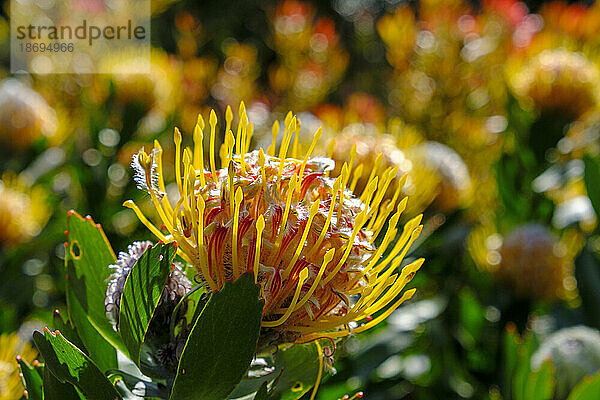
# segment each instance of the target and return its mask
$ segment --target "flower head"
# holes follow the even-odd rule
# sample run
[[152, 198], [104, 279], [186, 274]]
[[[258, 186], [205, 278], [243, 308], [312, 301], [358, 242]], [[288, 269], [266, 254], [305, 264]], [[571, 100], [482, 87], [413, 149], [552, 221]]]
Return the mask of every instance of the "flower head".
[[55, 135], [58, 125], [55, 112], [41, 95], [16, 79], [10, 78], [0, 82], [0, 143], [14, 150], [23, 150], [42, 137]]
[[[134, 106], [139, 107], [142, 112], [154, 111], [159, 115], [167, 115], [175, 109], [181, 100], [180, 91], [177, 86], [181, 76], [181, 66], [167, 54], [163, 51], [158, 49], [152, 49], [150, 58], [145, 54], [128, 53], [124, 54], [117, 53], [113, 56], [104, 59], [100, 70], [110, 70], [111, 74], [102, 74], [98, 76], [91, 93], [94, 100], [99, 104], [106, 102], [110, 94], [108, 88], [113, 87], [116, 106], [124, 108]], [[149, 73], [139, 73], [145, 69], [148, 69]]]
[[[330, 145], [331, 157], [335, 162], [335, 168], [332, 172], [331, 176], [339, 176], [342, 172], [344, 162], [355, 166], [349, 188], [360, 197], [366, 188], [368, 183], [374, 177], [390, 169], [393, 176], [384, 198], [394, 203], [398, 197], [403, 198], [409, 195], [411, 200], [408, 206], [409, 213], [416, 212], [422, 212], [435, 198], [440, 180], [436, 171], [426, 165], [424, 157], [409, 157], [410, 150], [423, 139], [417, 132], [409, 127], [402, 127], [403, 133], [396, 135], [380, 133], [374, 125], [356, 123], [348, 126], [339, 133], [335, 135]], [[395, 130], [395, 123], [391, 123], [392, 130]]]
[[[317, 131], [306, 155], [301, 159], [287, 157], [292, 137], [300, 132], [300, 124], [290, 112], [283, 123], [283, 138], [279, 152], [273, 144], [265, 155], [263, 149], [248, 152], [253, 129], [242, 102], [235, 137], [232, 130], [233, 114], [228, 106], [225, 121], [225, 142], [221, 152], [221, 170], [215, 167], [214, 144], [217, 120], [214, 110], [209, 117], [210, 135], [209, 170], [204, 168], [203, 136], [206, 126], [201, 116], [194, 131], [194, 146], [181, 151], [182, 135], [175, 129], [175, 176], [180, 198], [171, 200], [166, 193], [162, 173], [161, 148], [157, 141], [152, 152], [140, 151], [134, 166], [140, 176], [144, 176], [150, 197], [166, 233], [153, 225], [131, 200], [125, 203], [156, 236], [165, 242], [177, 240], [179, 256], [198, 270], [198, 277], [207, 288], [218, 292], [228, 280], [234, 280], [248, 271], [261, 287], [264, 300], [262, 344], [272, 344], [311, 341], [322, 337], [337, 338], [368, 329], [387, 317], [398, 305], [413, 295], [414, 289], [398, 295], [424, 262], [418, 259], [397, 272], [403, 258], [421, 231], [421, 216], [412, 219], [400, 230], [398, 221], [407, 201], [381, 203], [394, 174], [391, 168], [369, 180], [361, 197], [357, 199], [346, 186], [352, 169], [347, 163], [336, 180], [328, 176], [335, 163], [327, 158], [310, 158], [321, 132]], [[378, 249], [373, 243], [385, 225], [387, 229]], [[279, 122], [273, 126], [274, 144], [279, 132]], [[153, 181], [153, 170], [158, 175], [158, 180]]]
[[50, 211], [47, 202], [47, 196], [43, 189], [39, 187], [27, 187], [13, 173], [5, 173], [0, 180], [0, 248], [9, 246], [26, 241], [38, 235], [46, 223], [50, 215]]
[[546, 50], [531, 59], [527, 65], [517, 74], [514, 84], [517, 94], [528, 97], [535, 105], [539, 109], [546, 112], [559, 112], [570, 117], [576, 118], [592, 108], [598, 103], [598, 90], [600, 82], [600, 73], [597, 67], [582, 54], [561, 49]]
[[22, 359], [28, 362], [32, 362], [35, 358], [37, 354], [28, 342], [23, 342], [15, 332], [11, 334], [4, 334], [0, 335], [0, 400], [9, 400], [21, 398], [23, 394], [23, 388], [18, 365], [14, 358], [17, 353]]
[[474, 260], [480, 268], [490, 271], [499, 282], [512, 289], [516, 295], [543, 300], [574, 300], [577, 296], [576, 281], [574, 275], [573, 255], [567, 250], [569, 246], [558, 240], [544, 226], [536, 224], [525, 224], [514, 229], [503, 237], [494, 231], [493, 226], [483, 225], [474, 229], [471, 233], [469, 239], [469, 249]]

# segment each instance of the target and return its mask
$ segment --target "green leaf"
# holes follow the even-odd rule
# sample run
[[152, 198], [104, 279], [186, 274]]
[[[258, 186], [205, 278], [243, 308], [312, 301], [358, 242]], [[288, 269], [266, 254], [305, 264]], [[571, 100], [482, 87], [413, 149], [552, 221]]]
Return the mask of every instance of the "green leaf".
[[51, 333], [46, 327], [43, 334], [36, 330], [33, 335], [33, 339], [45, 361], [45, 367], [61, 382], [67, 382], [77, 387], [87, 400], [114, 400], [122, 398], [110, 382], [92, 360], [80, 350], [62, 336], [60, 332]]
[[536, 337], [532, 333], [528, 332], [519, 339], [515, 338], [517, 341], [516, 356], [517, 356], [511, 392], [513, 400], [529, 400], [526, 392], [529, 376], [531, 372], [531, 357], [539, 345]]
[[577, 280], [578, 291], [582, 301], [582, 309], [586, 318], [586, 325], [600, 329], [600, 313], [597, 312], [600, 307], [600, 263], [594, 254], [593, 248], [587, 243], [575, 260], [575, 276]]
[[223, 400], [233, 391], [244, 375], [252, 360], [257, 345], [264, 302], [259, 299], [260, 288], [254, 283], [253, 275], [246, 273], [236, 281], [226, 283], [221, 291], [213, 293], [193, 327], [182, 354], [170, 398], [174, 400]]
[[511, 325], [506, 327], [503, 337], [504, 351], [504, 366], [505, 388], [505, 394], [507, 398], [511, 398], [512, 384], [512, 379], [516, 369], [518, 358], [518, 348], [517, 336], [514, 325]]
[[43, 381], [37, 368], [30, 366], [26, 361], [19, 357], [17, 357], [17, 362], [20, 368], [22, 379], [23, 385], [27, 391], [29, 400], [43, 400]]
[[600, 392], [600, 374], [597, 375], [585, 377], [571, 392], [567, 400], [597, 400]]
[[585, 171], [584, 176], [584, 180], [588, 196], [591, 202], [597, 216], [600, 216], [600, 185], [598, 184], [600, 181], [600, 161], [585, 154], [584, 159]]
[[528, 377], [525, 389], [525, 399], [536, 400], [550, 400], [553, 396], [555, 387], [553, 362], [549, 360], [544, 362], [538, 371], [531, 372]]
[[268, 383], [265, 381], [261, 386], [254, 397], [254, 400], [268, 400], [268, 392], [267, 387]]
[[284, 370], [273, 389], [270, 399], [295, 400], [300, 398], [314, 386], [318, 376], [319, 368], [319, 358], [321, 355], [315, 343], [311, 343], [302, 345], [298, 344], [290, 348], [278, 351], [275, 355], [275, 363], [277, 370]]
[[49, 370], [49, 368], [44, 368], [44, 382], [43, 387], [44, 399], [49, 400], [57, 399], [66, 400], [84, 400], [78, 393], [74, 386], [67, 382], [63, 383], [58, 380]]
[[76, 331], [71, 325], [70, 321], [64, 321], [64, 320], [61, 314], [58, 310], [55, 310], [53, 314], [53, 326], [54, 330], [60, 331], [63, 336], [69, 341], [84, 352], [87, 352], [84, 345]]
[[121, 300], [119, 319], [119, 330], [124, 343], [127, 348], [132, 359], [140, 367], [140, 352], [151, 320], [170, 272], [171, 264], [176, 252], [176, 245], [170, 243], [166, 245], [159, 243], [145, 251], [140, 258], [132, 268], [126, 280]]
[[65, 261], [67, 268], [67, 280], [66, 295], [70, 319], [89, 354], [103, 371], [117, 367], [116, 347], [127, 355], [127, 349], [123, 344], [119, 335], [113, 330], [112, 325], [106, 316], [104, 303], [107, 286], [107, 280], [111, 273], [108, 265], [113, 264], [116, 258], [100, 226], [95, 224], [90, 217], [83, 218], [75, 212], [70, 211], [67, 219], [68, 233], [67, 231], [68, 244]]

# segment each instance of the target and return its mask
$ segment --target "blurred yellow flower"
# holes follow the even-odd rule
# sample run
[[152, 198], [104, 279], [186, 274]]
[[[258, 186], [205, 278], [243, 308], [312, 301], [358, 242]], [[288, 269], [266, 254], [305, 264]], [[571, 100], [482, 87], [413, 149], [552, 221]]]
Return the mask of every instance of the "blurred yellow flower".
[[321, 102], [330, 91], [339, 83], [348, 64], [349, 58], [348, 54], [341, 45], [334, 22], [327, 17], [315, 17], [316, 12], [310, 3], [293, 0], [286, 0], [279, 4], [270, 19], [273, 39], [274, 49], [278, 56], [276, 62], [270, 66], [268, 73], [271, 86], [282, 99], [282, 103], [287, 106], [294, 105], [296, 109], [303, 111]]
[[564, 240], [559, 240], [544, 226], [537, 224], [525, 224], [517, 227], [504, 236], [498, 233], [490, 223], [479, 226], [473, 229], [468, 238], [468, 247], [472, 257], [479, 268], [490, 272], [499, 283], [508, 287], [518, 296], [547, 301], [560, 300], [571, 301], [577, 298], [577, 286], [574, 274], [574, 257], [581, 248], [576, 239], [571, 235], [566, 235]]
[[0, 181], [0, 247], [9, 247], [18, 243], [24, 242], [39, 234], [49, 218], [51, 211], [47, 202], [47, 196], [45, 192], [42, 188], [38, 187], [29, 188], [22, 184], [14, 174], [5, 172]]
[[[144, 113], [152, 110], [160, 113], [165, 116], [173, 112], [179, 105], [182, 99], [180, 87], [181, 77], [181, 65], [176, 59], [159, 49], [153, 48], [150, 55], [150, 59], [145, 58], [145, 54], [117, 54], [102, 61], [106, 65], [98, 68], [112, 71], [111, 74], [98, 74], [91, 91], [92, 99], [97, 103], [104, 103], [114, 90], [115, 104], [119, 107], [138, 106]], [[139, 73], [147, 67], [150, 73]]]
[[20, 399], [23, 395], [24, 389], [20, 375], [19, 368], [15, 358], [18, 354], [24, 360], [30, 363], [35, 359], [37, 353], [29, 343], [22, 343], [20, 337], [15, 333], [10, 334], [0, 334], [0, 400], [9, 400]]
[[58, 124], [56, 113], [41, 95], [15, 78], [9, 78], [0, 82], [0, 144], [14, 150], [21, 151], [26, 149], [37, 140], [46, 137], [52, 137], [57, 132]]
[[562, 48], [550, 50], [545, 50], [529, 60], [525, 66], [511, 77], [512, 82], [515, 93], [522, 98], [531, 101], [536, 108], [543, 112], [561, 114], [574, 119], [597, 105], [600, 80], [600, 72], [597, 66], [580, 53], [573, 52]]

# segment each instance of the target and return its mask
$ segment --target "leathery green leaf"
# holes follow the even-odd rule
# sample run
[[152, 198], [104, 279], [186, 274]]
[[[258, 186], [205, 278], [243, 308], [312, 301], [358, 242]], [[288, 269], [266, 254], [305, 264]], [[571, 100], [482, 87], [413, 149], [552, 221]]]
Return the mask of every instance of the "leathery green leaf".
[[132, 359], [139, 367], [140, 364], [140, 350], [143, 343], [151, 320], [170, 272], [172, 261], [176, 253], [176, 245], [172, 243], [166, 244], [159, 243], [152, 247], [147, 249], [132, 268], [126, 280], [121, 300], [119, 319], [119, 330], [124, 343], [127, 348]]
[[213, 293], [193, 327], [182, 354], [170, 398], [172, 400], [221, 400], [226, 398], [235, 388], [246, 372], [253, 358], [258, 339], [264, 302], [259, 299], [259, 287], [255, 284], [253, 275], [248, 273], [241, 276], [237, 281], [226, 283], [221, 291]]
[[51, 333], [46, 327], [43, 334], [38, 331], [34, 332], [33, 337], [34, 341], [45, 361], [45, 366], [60, 382], [69, 383], [77, 387], [87, 400], [112, 400], [121, 399], [120, 395], [114, 387], [94, 362], [80, 350], [64, 338], [60, 332]]

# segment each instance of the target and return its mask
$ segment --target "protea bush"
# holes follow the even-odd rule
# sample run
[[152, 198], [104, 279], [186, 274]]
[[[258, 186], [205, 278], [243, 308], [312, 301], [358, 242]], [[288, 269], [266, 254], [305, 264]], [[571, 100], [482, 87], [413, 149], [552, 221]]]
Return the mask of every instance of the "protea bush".
[[[174, 184], [164, 182], [162, 148], [157, 141], [152, 149], [141, 149], [132, 159], [137, 186], [146, 192], [155, 211], [147, 214], [131, 200], [124, 205], [134, 211], [156, 241], [134, 242], [116, 257], [99, 224], [69, 212], [66, 248], [68, 321], [57, 313], [54, 328], [34, 333], [34, 340], [45, 362], [36, 368], [23, 367], [29, 398], [129, 399], [134, 398], [183, 399], [298, 399], [311, 390], [313, 399], [320, 381], [328, 372], [339, 340], [375, 327], [416, 291], [402, 291], [423, 263], [423, 259], [402, 263], [422, 229], [420, 215], [399, 226], [408, 198], [400, 199], [400, 185], [391, 197], [385, 196], [398, 171], [391, 168], [371, 176], [359, 198], [348, 189], [354, 162], [344, 163], [337, 178], [328, 177], [336, 165], [332, 159], [310, 157], [319, 141], [320, 129], [301, 158], [288, 157], [293, 138], [299, 134], [300, 122], [290, 113], [282, 123], [283, 138], [268, 148], [249, 151], [254, 128], [241, 104], [236, 128], [230, 107], [225, 114], [225, 142], [216, 161], [215, 141], [218, 119], [212, 110], [206, 125], [201, 115], [194, 130], [192, 147], [184, 147], [182, 134], [175, 128]], [[207, 163], [204, 159], [205, 132], [209, 149]], [[272, 132], [280, 134], [277, 121]], [[292, 155], [303, 153], [294, 148]]]

